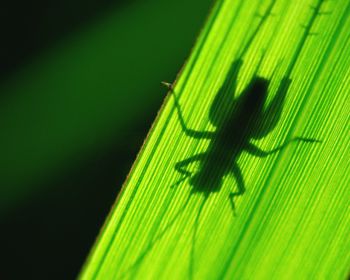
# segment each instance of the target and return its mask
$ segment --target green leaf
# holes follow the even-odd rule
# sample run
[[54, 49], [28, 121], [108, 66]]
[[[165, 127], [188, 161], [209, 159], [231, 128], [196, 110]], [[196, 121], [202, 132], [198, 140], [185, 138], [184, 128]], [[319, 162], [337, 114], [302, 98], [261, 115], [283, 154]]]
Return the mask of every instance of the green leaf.
[[[350, 265], [349, 158], [350, 3], [346, 1], [282, 1], [243, 1], [217, 1], [190, 57], [169, 94], [116, 202], [80, 275], [81, 279], [148, 279], [224, 279], [343, 279], [348, 275]], [[185, 131], [183, 125], [200, 132], [207, 131], [207, 134]], [[196, 136], [207, 137], [211, 139], [197, 139]]]

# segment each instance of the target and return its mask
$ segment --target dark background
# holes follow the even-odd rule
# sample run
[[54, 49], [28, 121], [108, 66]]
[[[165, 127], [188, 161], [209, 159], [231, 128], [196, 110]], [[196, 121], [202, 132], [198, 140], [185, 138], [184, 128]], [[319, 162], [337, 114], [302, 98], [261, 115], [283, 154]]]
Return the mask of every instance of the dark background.
[[77, 276], [135, 158], [163, 100], [166, 90], [159, 85], [162, 80], [173, 81], [187, 58], [210, 8], [211, 0], [177, 1], [169, 0], [127, 1], [119, 0], [5, 1], [1, 4], [0, 101], [0, 196], [1, 260], [0, 279], [71, 279]]

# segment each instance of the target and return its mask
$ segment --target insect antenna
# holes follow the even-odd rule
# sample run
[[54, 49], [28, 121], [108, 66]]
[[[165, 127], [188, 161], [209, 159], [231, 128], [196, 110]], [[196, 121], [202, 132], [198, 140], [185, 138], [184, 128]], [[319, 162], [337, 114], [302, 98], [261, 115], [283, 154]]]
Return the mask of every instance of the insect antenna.
[[276, 1], [274, 0], [272, 1], [271, 1], [264, 14], [262, 15], [258, 15], [258, 16], [260, 20], [259, 24], [257, 26], [242, 49], [239, 55], [239, 57], [243, 57], [248, 50], [258, 32], [262, 27], [266, 21], [269, 16], [272, 15], [272, 10], [274, 6]]
[[311, 28], [316, 18], [316, 17], [321, 16], [328, 15], [332, 14], [332, 11], [321, 11], [322, 5], [328, 0], [319, 0], [316, 6], [310, 5], [309, 6], [312, 11], [313, 9], [313, 14], [311, 20], [308, 24], [300, 24], [300, 25], [304, 30], [305, 28], [305, 34], [306, 32], [307, 36], [312, 36], [320, 34], [317, 32], [311, 32]]
[[289, 65], [285, 73], [285, 77], [289, 77], [293, 70], [295, 66], [299, 56], [304, 47], [305, 44], [308, 38], [313, 35], [317, 35], [315, 34], [317, 33], [311, 32], [311, 30], [318, 17], [325, 14], [320, 11], [323, 3], [327, 1], [328, 0], [318, 0], [317, 4], [311, 8], [312, 10], [313, 11], [308, 23], [306, 25], [301, 23], [301, 27], [305, 30], [304, 31], [295, 50], [294, 54], [290, 61]]

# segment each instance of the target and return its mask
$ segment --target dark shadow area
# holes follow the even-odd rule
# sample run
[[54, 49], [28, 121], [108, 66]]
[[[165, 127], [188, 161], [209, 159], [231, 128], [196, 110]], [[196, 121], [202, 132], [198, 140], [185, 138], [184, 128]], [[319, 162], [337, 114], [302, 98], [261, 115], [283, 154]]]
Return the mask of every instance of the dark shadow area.
[[[262, 158], [278, 152], [292, 142], [298, 142], [312, 143], [318, 140], [299, 137], [291, 138], [285, 143], [269, 151], [264, 151], [252, 143], [252, 140], [258, 140], [264, 138], [275, 128], [279, 121], [282, 111], [287, 91], [291, 81], [287, 76], [281, 80], [280, 85], [274, 98], [265, 109], [264, 107], [267, 99], [270, 80], [255, 75], [247, 86], [238, 98], [234, 99], [236, 90], [237, 76], [242, 63], [241, 59], [233, 62], [231, 68], [225, 81], [213, 101], [209, 114], [209, 121], [216, 128], [215, 131], [196, 131], [187, 127], [180, 106], [177, 96], [174, 94], [176, 108], [182, 129], [187, 136], [198, 140], [205, 139], [210, 140], [209, 146], [206, 152], [195, 155], [176, 163], [175, 169], [184, 176], [179, 182], [183, 182], [186, 178], [192, 187], [192, 191], [202, 193], [206, 196], [213, 192], [219, 192], [223, 177], [229, 175], [235, 178], [237, 185], [237, 190], [230, 194], [230, 198], [233, 210], [235, 210], [234, 197], [243, 195], [246, 189], [242, 173], [237, 163], [238, 158], [243, 152], [247, 152], [251, 155]], [[194, 174], [186, 170], [186, 166], [197, 161], [199, 165], [198, 171]]]
[[[204, 197], [196, 217], [193, 234], [189, 270], [189, 279], [193, 279], [195, 270], [195, 248], [200, 216], [206, 201], [211, 193], [220, 191], [223, 178], [228, 175], [234, 177], [236, 184], [229, 196], [233, 212], [235, 215], [235, 197], [241, 196], [245, 193], [246, 187], [242, 171], [237, 162], [240, 155], [244, 152], [259, 158], [264, 158], [279, 152], [293, 142], [310, 143], [320, 143], [321, 141], [316, 139], [297, 136], [287, 140], [282, 144], [269, 151], [263, 150], [254, 144], [252, 140], [258, 140], [267, 136], [277, 125], [280, 119], [286, 97], [291, 81], [290, 76], [307, 39], [314, 34], [310, 31], [316, 18], [321, 15], [320, 10], [324, 0], [320, 0], [316, 7], [312, 7], [313, 13], [307, 25], [303, 26], [304, 32], [298, 44], [294, 55], [286, 70], [272, 101], [266, 106], [269, 84], [274, 74], [268, 79], [257, 75], [260, 64], [264, 57], [263, 55], [249, 84], [240, 94], [236, 92], [237, 78], [243, 62], [243, 56], [249, 48], [255, 36], [272, 11], [275, 1], [271, 2], [257, 27], [244, 45], [238, 59], [233, 62], [224, 82], [214, 99], [209, 111], [209, 122], [215, 127], [215, 131], [197, 131], [187, 127], [178, 98], [171, 85], [169, 89], [173, 94], [176, 109], [182, 129], [187, 136], [199, 140], [211, 140], [208, 149], [204, 152], [194, 155], [175, 164], [175, 168], [183, 177], [172, 186], [176, 186], [186, 180], [192, 188], [191, 193], [201, 193]], [[185, 168], [196, 161], [198, 165], [197, 171], [193, 174]]]
[[[253, 144], [251, 140], [258, 140], [264, 138], [277, 126], [282, 113], [285, 99], [291, 80], [286, 76], [282, 78], [278, 89], [272, 101], [266, 107], [265, 104], [268, 96], [270, 80], [255, 74], [240, 95], [236, 91], [238, 73], [244, 62], [240, 59], [233, 62], [224, 82], [215, 97], [209, 111], [209, 121], [216, 129], [212, 131], [197, 131], [187, 127], [177, 95], [171, 85], [167, 84], [174, 98], [176, 111], [183, 131], [188, 137], [200, 140], [210, 140], [210, 144], [205, 152], [194, 155], [175, 164], [175, 169], [183, 176], [170, 187], [174, 188], [187, 181], [192, 188], [192, 194], [161, 233], [155, 236], [134, 264], [127, 270], [123, 276], [132, 273], [134, 277], [137, 273], [137, 268], [150, 250], [170, 228], [184, 211], [190, 199], [193, 194], [200, 194], [204, 196], [199, 207], [194, 226], [190, 267], [189, 272], [189, 280], [194, 278], [195, 244], [200, 215], [210, 194], [220, 191], [223, 178], [228, 175], [233, 176], [236, 182], [229, 197], [234, 215], [235, 207], [234, 198], [243, 195], [246, 188], [242, 172], [237, 163], [239, 156], [244, 152], [256, 157], [263, 158], [279, 152], [293, 142], [314, 143], [319, 141], [313, 138], [297, 137], [288, 140], [279, 146], [269, 151], [265, 151]], [[197, 171], [193, 174], [185, 168], [196, 161], [198, 165]]]
[[1, 34], [0, 59], [1, 63], [0, 72], [0, 83], [23, 64], [39, 53], [43, 50], [54, 45], [65, 37], [70, 35], [83, 26], [88, 24], [97, 18], [101, 17], [104, 13], [112, 8], [120, 8], [125, 5], [129, 5], [131, 1], [118, 0], [99, 0], [77, 1], [64, 0], [60, 1], [48, 0], [49, 1], [40, 0], [32, 1], [16, 0], [12, 1], [8, 0], [1, 3], [1, 14], [0, 18]]
[[[0, 223], [2, 244], [1, 249], [2, 267], [0, 273], [0, 279], [75, 279], [81, 268], [104, 222], [154, 120], [164, 98], [159, 89], [159, 81], [164, 78], [174, 77], [183, 62], [183, 57], [193, 42], [196, 32], [183, 37], [182, 48], [175, 44], [165, 53], [150, 52], [146, 55], [153, 58], [154, 67], [159, 69], [152, 83], [148, 77], [150, 85], [144, 86], [142, 81], [138, 81], [131, 74], [129, 82], [136, 84], [140, 88], [127, 93], [135, 98], [137, 91], [155, 101], [150, 101], [147, 107], [137, 106], [140, 111], [138, 117], [126, 122], [127, 126], [115, 127], [100, 137], [92, 140], [99, 143], [75, 153], [76, 158], [64, 165], [57, 165], [52, 172], [46, 174], [44, 169], [40, 178], [27, 182], [24, 178], [21, 189], [37, 189], [41, 192], [28, 192], [25, 197], [8, 210], [1, 213]], [[0, 23], [3, 31], [1, 35], [0, 74], [0, 83], [19, 71], [38, 54], [45, 53], [45, 50], [60, 44], [65, 38], [79, 33], [80, 29], [102, 17], [112, 9], [130, 5], [137, 1], [109, 0], [65, 1], [37, 1], [33, 2], [23, 1], [7, 1], [2, 4]], [[115, 94], [123, 90], [118, 83], [117, 79], [105, 85], [105, 74], [116, 75], [117, 62], [114, 67], [97, 70], [101, 81], [95, 83], [102, 86], [98, 93], [102, 95]], [[196, 15], [187, 16], [193, 26], [199, 27], [208, 8], [194, 3], [196, 7]], [[144, 73], [149, 72], [149, 65], [138, 61], [143, 55], [135, 56], [130, 64], [133, 72]], [[53, 149], [66, 153], [65, 147], [59, 139], [51, 142]], [[167, 63], [156, 67], [163, 54], [173, 58]], [[114, 106], [113, 110], [124, 110], [127, 118], [127, 105], [110, 103]], [[73, 79], [63, 83], [72, 83], [72, 90], [84, 88]], [[36, 137], [34, 132], [29, 129], [28, 134], [33, 141], [41, 141], [41, 134]], [[61, 107], [56, 119], [65, 117], [65, 107]], [[29, 141], [26, 136], [18, 137], [20, 145]], [[37, 130], [46, 137], [47, 132], [44, 127]], [[26, 120], [30, 115], [19, 115], [18, 120]], [[16, 148], [14, 156], [25, 158]], [[171, 24], [170, 28], [176, 25], [181, 34], [181, 24]], [[157, 37], [166, 36], [163, 34], [151, 35], [152, 40]], [[6, 93], [0, 92], [0, 98], [11, 96]], [[66, 106], [70, 108], [71, 99], [67, 98]], [[26, 132], [26, 127], [17, 128], [13, 126], [14, 131], [22, 129]], [[91, 123], [87, 120], [80, 123], [84, 126]], [[29, 153], [36, 153], [37, 149], [28, 149]], [[66, 122], [75, 121], [73, 113], [73, 119], [66, 118]], [[158, 25], [155, 20], [148, 28]], [[29, 165], [36, 165], [37, 161], [30, 161]], [[47, 101], [43, 93], [43, 105]], [[100, 132], [90, 128], [96, 135]], [[72, 95], [74, 104], [77, 95]], [[37, 108], [32, 103], [27, 106]], [[130, 27], [125, 26], [126, 34]], [[101, 106], [98, 99], [96, 107]], [[185, 1], [181, 4], [189, 7]], [[84, 101], [80, 108], [85, 108]], [[48, 118], [44, 113], [42, 119]], [[79, 83], [86, 82], [81, 78]], [[60, 124], [65, 125], [65, 119]], [[178, 6], [178, 2], [171, 1]], [[108, 92], [109, 87], [114, 90]]]
[[[194, 225], [191, 256], [189, 271], [189, 279], [193, 279], [195, 258], [195, 245], [200, 216], [210, 194], [220, 191], [223, 178], [228, 175], [233, 176], [236, 182], [229, 197], [234, 215], [235, 207], [234, 198], [243, 195], [246, 188], [242, 172], [237, 163], [239, 157], [244, 151], [255, 157], [263, 158], [276, 153], [287, 147], [292, 142], [314, 143], [319, 141], [311, 138], [297, 137], [288, 140], [281, 145], [269, 151], [264, 151], [251, 142], [266, 137], [277, 125], [280, 119], [287, 92], [291, 81], [287, 76], [281, 80], [280, 85], [273, 99], [266, 108], [265, 104], [268, 96], [270, 80], [255, 74], [241, 94], [236, 93], [237, 77], [243, 61], [239, 59], [233, 62], [224, 82], [215, 97], [209, 111], [209, 121], [216, 129], [212, 131], [197, 131], [189, 128], [186, 124], [178, 98], [170, 84], [169, 88], [175, 101], [175, 106], [182, 129], [186, 136], [199, 140], [211, 140], [206, 152], [194, 155], [175, 164], [175, 169], [183, 176], [170, 187], [174, 188], [187, 181], [192, 188], [191, 193], [187, 200], [174, 216], [164, 230], [155, 236], [133, 265], [126, 270], [123, 277], [132, 275], [132, 279], [136, 277], [138, 268], [151, 249], [171, 227], [183, 212], [194, 194], [201, 194], [203, 198], [199, 206]], [[185, 168], [196, 161], [198, 165], [197, 171], [193, 174]]]
[[[129, 131], [124, 131], [122, 137], [129, 140], [123, 145], [109, 145], [82, 159], [81, 164], [77, 165], [75, 169], [68, 171], [62, 169], [62, 174], [58, 174], [44, 184], [50, 184], [51, 188], [43, 188], [41, 195], [16, 208], [0, 221], [1, 235], [2, 240], [1, 253], [3, 263], [0, 275], [0, 279], [75, 279], [81, 268], [107, 216], [144, 140], [145, 136], [151, 125], [151, 117], [146, 117], [143, 122], [130, 127]], [[111, 142], [120, 142], [121, 135], [119, 134]], [[160, 104], [156, 104], [153, 113], [159, 108]]]
[[[205, 203], [211, 193], [219, 192], [224, 176], [233, 176], [236, 182], [229, 197], [234, 215], [236, 213], [234, 198], [244, 194], [246, 187], [241, 169], [237, 163], [239, 157], [244, 152], [256, 157], [263, 158], [279, 152], [293, 142], [314, 143], [319, 141], [311, 138], [297, 137], [288, 140], [281, 145], [269, 151], [263, 150], [251, 142], [266, 137], [277, 125], [280, 119], [286, 95], [291, 81], [289, 77], [283, 77], [272, 101], [266, 106], [265, 104], [268, 96], [270, 80], [255, 74], [241, 94], [236, 93], [237, 77], [243, 61], [239, 59], [234, 61], [222, 86], [215, 97], [209, 111], [209, 121], [215, 127], [215, 131], [198, 131], [188, 128], [184, 119], [177, 95], [173, 90], [176, 109], [183, 132], [189, 137], [199, 140], [210, 140], [210, 144], [205, 152], [194, 155], [175, 164], [175, 169], [184, 176], [172, 186], [174, 187], [186, 180], [192, 188], [191, 193], [201, 193], [204, 197], [195, 220], [192, 244], [191, 261], [189, 275], [189, 279], [193, 279], [194, 271], [196, 234], [199, 223], [199, 219]], [[195, 162], [199, 163], [196, 173], [189, 172], [186, 167]]]

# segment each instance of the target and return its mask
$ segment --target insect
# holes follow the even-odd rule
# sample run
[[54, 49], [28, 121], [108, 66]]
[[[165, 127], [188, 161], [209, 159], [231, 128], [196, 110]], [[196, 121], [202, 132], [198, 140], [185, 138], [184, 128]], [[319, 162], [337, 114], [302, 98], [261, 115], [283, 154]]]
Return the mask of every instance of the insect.
[[[169, 88], [174, 100], [175, 107], [182, 130], [188, 137], [200, 140], [206, 139], [210, 141], [207, 150], [175, 163], [175, 168], [183, 177], [172, 186], [178, 185], [187, 179], [192, 188], [191, 193], [200, 193], [204, 196], [195, 220], [191, 251], [189, 273], [189, 279], [193, 279], [195, 258], [195, 245], [199, 219], [205, 203], [211, 193], [220, 191], [223, 178], [228, 175], [232, 175], [236, 182], [236, 190], [230, 192], [229, 197], [233, 213], [236, 213], [235, 198], [244, 194], [246, 189], [242, 172], [236, 161], [244, 151], [256, 157], [263, 158], [278, 152], [285, 148], [289, 143], [296, 142], [313, 143], [319, 141], [312, 138], [299, 137], [291, 138], [281, 145], [269, 151], [263, 150], [251, 142], [266, 137], [277, 125], [281, 116], [286, 96], [291, 80], [286, 76], [282, 78], [275, 95], [270, 103], [265, 107], [269, 90], [270, 80], [254, 74], [249, 83], [237, 98], [232, 98], [237, 95], [236, 91], [238, 74], [243, 64], [243, 59], [238, 59], [233, 62], [223, 83], [213, 100], [208, 113], [210, 123], [216, 128], [212, 131], [197, 131], [188, 127], [184, 118], [177, 94], [170, 84], [165, 84]], [[198, 162], [198, 169], [194, 172], [188, 171], [187, 167], [194, 162]], [[263, 55], [257, 67], [258, 70]]]
[[[289, 140], [283, 144], [269, 151], [264, 151], [252, 143], [252, 140], [258, 140], [268, 135], [276, 126], [281, 116], [283, 105], [290, 83], [290, 79], [286, 77], [282, 79], [276, 94], [268, 106], [264, 108], [267, 98], [269, 85], [270, 81], [268, 79], [255, 75], [239, 97], [234, 99], [233, 96], [236, 90], [237, 76], [243, 61], [239, 59], [233, 62], [229, 71], [226, 79], [212, 102], [209, 112], [209, 121], [215, 127], [215, 131], [198, 131], [188, 128], [184, 119], [180, 104], [177, 96], [173, 89], [168, 85], [175, 100], [176, 109], [182, 129], [187, 136], [199, 140], [206, 139], [211, 141], [206, 151], [192, 156], [176, 163], [174, 168], [184, 176], [176, 183], [179, 183], [187, 179], [192, 187], [192, 191], [206, 194], [219, 191], [221, 186], [223, 177], [227, 175], [233, 175], [237, 183], [237, 190], [230, 193], [229, 197], [231, 202], [232, 209], [235, 211], [234, 197], [243, 195], [246, 190], [242, 173], [236, 161], [244, 151], [252, 155], [263, 158], [275, 153], [281, 150], [291, 143], [296, 141], [308, 143], [318, 142], [311, 138], [296, 137]], [[197, 172], [193, 174], [185, 168], [193, 162], [199, 162], [199, 168]], [[207, 178], [208, 174], [210, 174], [210, 179]]]
[[[206, 150], [175, 163], [174, 169], [183, 176], [171, 186], [174, 187], [187, 180], [192, 189], [192, 193], [202, 193], [204, 197], [195, 218], [189, 268], [189, 279], [193, 279], [195, 269], [195, 245], [200, 216], [206, 201], [211, 193], [220, 191], [224, 177], [230, 175], [234, 177], [236, 183], [229, 195], [229, 199], [234, 214], [236, 210], [236, 199], [244, 194], [246, 189], [243, 174], [237, 162], [243, 152], [261, 158], [277, 153], [287, 147], [291, 142], [314, 143], [321, 141], [312, 138], [300, 137], [295, 137], [268, 151], [263, 150], [252, 142], [261, 139], [269, 135], [280, 121], [285, 101], [291, 82], [290, 75], [295, 65], [296, 60], [309, 34], [314, 21], [323, 0], [319, 0], [319, 4], [315, 10], [296, 49], [296, 53], [283, 76], [272, 100], [266, 105], [271, 78], [259, 76], [257, 73], [264, 56], [262, 55], [256, 71], [246, 87], [241, 93], [237, 92], [238, 75], [244, 62], [243, 58], [253, 40], [273, 9], [274, 1], [271, 1], [265, 13], [260, 18], [259, 24], [247, 40], [240, 53], [232, 63], [222, 84], [215, 96], [208, 111], [208, 119], [214, 128], [213, 131], [198, 131], [191, 128], [187, 125], [176, 90], [172, 84], [163, 82], [168, 88], [174, 101], [176, 113], [183, 132], [188, 137], [198, 140], [208, 140], [209, 144]], [[189, 200], [190, 195], [184, 205], [175, 213], [166, 226], [154, 236], [140, 255], [126, 273], [135, 273], [145, 257], [152, 248], [174, 224], [186, 207]], [[195, 172], [191, 172], [188, 167], [195, 162], [199, 165]]]
[[[230, 193], [229, 197], [233, 211], [235, 211], [235, 197], [243, 195], [246, 190], [242, 173], [237, 163], [239, 157], [243, 151], [257, 157], [263, 158], [278, 152], [292, 142], [316, 143], [321, 141], [312, 138], [296, 137], [288, 140], [281, 145], [269, 151], [265, 151], [254, 145], [252, 141], [264, 138], [275, 128], [280, 119], [285, 100], [291, 81], [289, 77], [295, 65], [296, 60], [302, 49], [309, 35], [314, 35], [310, 31], [317, 16], [320, 12], [323, 0], [319, 0], [316, 7], [313, 7], [313, 13], [310, 21], [304, 28], [304, 33], [297, 47], [296, 52], [281, 81], [274, 97], [266, 108], [265, 104], [268, 96], [270, 80], [257, 75], [257, 69], [248, 85], [237, 98], [232, 98], [238, 95], [236, 91], [238, 74], [243, 63], [242, 57], [248, 49], [258, 31], [266, 20], [273, 8], [275, 2], [272, 2], [262, 17], [258, 26], [248, 40], [238, 59], [234, 60], [222, 85], [215, 97], [209, 110], [209, 121], [215, 127], [215, 131], [197, 131], [187, 127], [177, 95], [171, 84], [164, 83], [169, 89], [175, 101], [175, 106], [182, 129], [187, 136], [199, 140], [206, 139], [210, 141], [208, 149], [204, 152], [194, 155], [175, 164], [175, 169], [184, 176], [175, 185], [187, 179], [192, 187], [193, 192], [203, 193], [206, 197], [210, 193], [219, 191], [221, 186], [223, 177], [227, 175], [233, 175], [237, 184], [237, 190]], [[193, 162], [199, 162], [199, 170], [193, 174], [185, 168]], [[264, 56], [262, 56], [258, 65], [258, 69]]]

